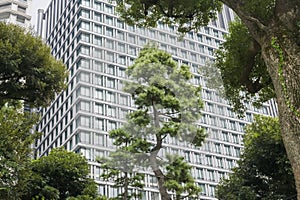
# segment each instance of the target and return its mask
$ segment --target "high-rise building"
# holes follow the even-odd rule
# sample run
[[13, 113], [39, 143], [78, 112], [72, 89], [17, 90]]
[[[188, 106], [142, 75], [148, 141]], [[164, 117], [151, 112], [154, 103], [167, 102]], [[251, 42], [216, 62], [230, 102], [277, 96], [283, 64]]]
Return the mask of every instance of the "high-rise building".
[[22, 26], [29, 27], [30, 25], [30, 21], [31, 17], [28, 13], [28, 4], [32, 1], [30, 0], [0, 0], [0, 21], [5, 21], [11, 23], [17, 24]]
[[[48, 44], [51, 46], [53, 55], [58, 59], [62, 59], [67, 66], [70, 73], [67, 81], [68, 85], [67, 89], [58, 95], [49, 107], [41, 109], [42, 118], [37, 129], [43, 133], [36, 143], [36, 157], [47, 155], [52, 148], [63, 146], [68, 150], [83, 154], [87, 159], [91, 167], [90, 174], [99, 184], [99, 193], [112, 197], [119, 191], [100, 179], [101, 167], [94, 159], [98, 156], [106, 156], [114, 148], [107, 132], [113, 129], [120, 127], [125, 120], [125, 115], [133, 109], [134, 103], [128, 94], [122, 91], [123, 81], [126, 80], [125, 69], [132, 64], [139, 51], [146, 43], [153, 42], [158, 43], [160, 48], [172, 54], [175, 60], [190, 66], [194, 76], [192, 84], [203, 86], [203, 98], [205, 106], [202, 119], [199, 123], [204, 127], [209, 135], [203, 147], [197, 149], [191, 145], [175, 140], [165, 139], [164, 151], [181, 154], [193, 166], [192, 173], [202, 190], [200, 199], [215, 199], [215, 188], [220, 179], [230, 173], [230, 169], [235, 166], [242, 147], [243, 127], [252, 121], [255, 114], [275, 115], [273, 105], [266, 103], [260, 110], [247, 103], [248, 109], [244, 118], [238, 118], [225, 100], [219, 97], [215, 91], [206, 87], [205, 80], [199, 73], [199, 69], [204, 66], [207, 61], [214, 60], [213, 53], [224, 40], [224, 36], [227, 32], [228, 22], [233, 20], [233, 12], [225, 6], [216, 19], [198, 32], [189, 32], [183, 40], [179, 40], [176, 31], [176, 26], [169, 26], [158, 22], [158, 28], [148, 29], [127, 25], [116, 15], [114, 4], [107, 0], [52, 0], [45, 12], [39, 12], [39, 20], [44, 23], [42, 31]], [[156, 178], [149, 172], [145, 177], [145, 189], [142, 199], [149, 200], [159, 199]]]

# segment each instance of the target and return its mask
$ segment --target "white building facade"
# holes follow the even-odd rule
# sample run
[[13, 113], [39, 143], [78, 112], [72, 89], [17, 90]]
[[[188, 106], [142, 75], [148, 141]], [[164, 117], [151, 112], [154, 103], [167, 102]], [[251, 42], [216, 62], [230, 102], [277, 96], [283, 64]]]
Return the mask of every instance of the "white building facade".
[[0, 21], [4, 21], [7, 22], [12, 23], [23, 26], [28, 27], [30, 26], [30, 21], [31, 17], [28, 13], [28, 7], [31, 2], [31, 0], [0, 0]]
[[[123, 82], [126, 78], [125, 69], [132, 64], [140, 49], [149, 42], [156, 42], [161, 49], [171, 53], [179, 63], [189, 65], [194, 75], [192, 84], [203, 86], [203, 94], [204, 106], [203, 117], [199, 124], [204, 127], [209, 135], [203, 147], [196, 148], [188, 144], [174, 140], [166, 139], [164, 146], [166, 152], [177, 153], [183, 156], [193, 166], [192, 173], [197, 182], [202, 189], [200, 199], [215, 199], [215, 188], [221, 178], [227, 175], [236, 163], [242, 148], [243, 127], [252, 121], [254, 114], [276, 115], [275, 108], [272, 104], [266, 104], [260, 109], [255, 109], [249, 103], [245, 118], [238, 118], [224, 99], [220, 98], [215, 91], [207, 88], [204, 79], [199, 73], [199, 69], [204, 66], [206, 62], [214, 59], [213, 52], [224, 40], [224, 36], [227, 32], [228, 24], [233, 18], [233, 12], [225, 6], [216, 21], [203, 28], [197, 33], [189, 32], [183, 40], [179, 41], [175, 26], [169, 26], [159, 23], [157, 28], [151, 30], [127, 25], [118, 18], [115, 12], [115, 5], [105, 0], [52, 0], [45, 12], [39, 12], [40, 26], [44, 29], [37, 32], [43, 33], [47, 42], [51, 46], [53, 55], [58, 59], [62, 59], [67, 66], [70, 73], [68, 79], [68, 88], [57, 97], [48, 108], [41, 109], [42, 118], [37, 129], [43, 133], [40, 139], [36, 143], [36, 157], [46, 156], [52, 148], [63, 146], [68, 150], [83, 154], [88, 160], [91, 166], [90, 174], [99, 184], [99, 193], [111, 197], [116, 196], [118, 190], [111, 187], [109, 183], [103, 182], [100, 177], [101, 167], [94, 159], [99, 156], [106, 156], [114, 148], [108, 136], [108, 131], [120, 127], [125, 121], [125, 115], [134, 108], [134, 103], [128, 94], [122, 92]], [[142, 199], [147, 200], [159, 199], [156, 178], [149, 173], [145, 177], [145, 188]]]

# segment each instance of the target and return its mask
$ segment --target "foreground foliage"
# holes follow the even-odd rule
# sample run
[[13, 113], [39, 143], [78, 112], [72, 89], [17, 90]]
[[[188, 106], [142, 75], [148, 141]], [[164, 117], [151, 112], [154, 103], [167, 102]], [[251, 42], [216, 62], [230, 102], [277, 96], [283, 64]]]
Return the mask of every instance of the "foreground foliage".
[[[197, 31], [202, 25], [207, 25], [208, 19], [215, 18], [222, 2], [233, 10], [239, 18], [243, 25], [240, 30], [246, 30], [247, 36], [244, 38], [239, 37], [242, 41], [234, 44], [239, 50], [225, 45], [223, 55], [218, 54], [225, 60], [224, 64], [229, 63], [237, 65], [224, 65], [221, 74], [224, 83], [228, 83], [227, 87], [228, 93], [245, 94], [252, 98], [254, 94], [262, 95], [258, 101], [267, 99], [275, 94], [277, 100], [282, 137], [284, 142], [288, 157], [291, 163], [295, 179], [297, 191], [297, 199], [300, 200], [300, 139], [299, 135], [300, 125], [300, 16], [300, 0], [251, 0], [247, 1], [241, 0], [183, 0], [179, 1], [159, 0], [161, 1], [153, 0], [148, 1], [140, 0], [117, 0], [118, 10], [122, 18], [128, 23], [149, 26], [154, 26], [161, 20], [166, 23], [180, 26], [179, 31], [185, 32], [193, 29]], [[240, 103], [236, 97], [233, 101]], [[239, 52], [244, 56], [239, 57]], [[233, 79], [233, 82], [227, 79]], [[236, 37], [235, 33], [232, 37]]]
[[221, 200], [253, 200], [286, 199], [296, 199], [296, 194], [295, 181], [293, 175], [291, 166], [286, 154], [286, 153], [280, 133], [280, 129], [278, 119], [269, 117], [256, 116], [253, 124], [247, 126], [244, 142], [245, 144], [245, 148], [240, 160], [238, 162], [238, 167], [234, 168], [232, 173], [227, 180], [223, 180], [217, 188], [217, 197]]
[[95, 199], [97, 195], [96, 194], [97, 188], [96, 184], [92, 179], [88, 178], [89, 170], [89, 166], [85, 158], [73, 152], [69, 152], [61, 148], [53, 149], [48, 156], [45, 156], [33, 161], [31, 165], [32, 176], [29, 180], [28, 189], [27, 193], [22, 199], [27, 200], [25, 199], [31, 200], [32, 198], [39, 199], [45, 198], [46, 199], [56, 199], [63, 200], [67, 199], [71, 197], [81, 199]]
[[31, 174], [29, 170], [30, 164], [30, 157], [32, 150], [30, 147], [37, 135], [31, 131], [33, 125], [37, 122], [38, 118], [37, 116], [31, 113], [23, 113], [22, 108], [20, 104], [11, 105], [3, 106], [0, 110], [0, 179], [0, 195], [2, 199], [19, 199], [24, 191], [24, 187], [26, 187], [28, 178], [30, 178]]

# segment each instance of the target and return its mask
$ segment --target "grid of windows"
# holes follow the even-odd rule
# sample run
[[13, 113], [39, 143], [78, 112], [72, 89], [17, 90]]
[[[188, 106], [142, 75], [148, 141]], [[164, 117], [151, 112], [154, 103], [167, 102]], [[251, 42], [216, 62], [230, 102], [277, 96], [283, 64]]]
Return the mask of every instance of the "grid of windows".
[[[199, 70], [208, 60], [212, 60], [214, 50], [224, 41], [223, 36], [226, 32], [227, 26], [224, 22], [222, 13], [215, 23], [200, 29], [199, 33], [189, 32], [182, 41], [178, 40], [176, 32], [176, 26], [168, 26], [159, 22], [157, 28], [150, 30], [127, 25], [114, 14], [115, 6], [103, 0], [62, 1], [62, 4], [55, 4], [56, 0], [52, 0], [45, 14], [46, 34], [47, 41], [52, 49], [52, 53], [58, 58], [62, 58], [67, 65], [70, 72], [68, 80], [68, 89], [57, 96], [56, 100], [47, 108], [41, 110], [42, 119], [37, 128], [43, 133], [38, 141], [37, 150], [37, 156], [47, 155], [51, 148], [64, 145], [68, 150], [73, 150], [84, 155], [91, 162], [91, 176], [100, 181], [100, 174], [101, 170], [95, 161], [96, 156], [103, 156], [108, 154], [108, 149], [113, 149], [112, 141], [108, 137], [107, 131], [120, 127], [126, 116], [134, 107], [133, 102], [129, 95], [121, 91], [126, 77], [125, 69], [132, 64], [141, 47], [148, 42], [158, 42], [161, 48], [171, 53], [179, 63], [189, 65], [195, 76], [191, 83], [203, 86], [203, 99], [205, 103], [202, 120], [199, 125], [203, 126], [209, 134], [207, 141], [201, 148], [195, 148], [188, 143], [171, 138], [165, 138], [165, 144], [166, 148], [162, 150], [162, 154], [173, 152], [184, 156], [193, 166], [192, 172], [202, 189], [202, 196], [206, 199], [214, 199], [216, 183], [229, 173], [231, 168], [236, 164], [242, 145], [243, 127], [253, 119], [253, 114], [258, 113], [270, 114], [271, 110], [271, 104], [267, 104], [260, 110], [255, 110], [250, 104], [245, 118], [238, 119], [226, 101], [218, 96], [216, 92], [205, 87], [205, 78], [200, 75]], [[144, 190], [142, 200], [159, 199], [156, 179], [148, 173], [145, 178], [145, 185], [152, 190]], [[119, 192], [108, 185], [99, 185], [98, 192], [111, 197]]]

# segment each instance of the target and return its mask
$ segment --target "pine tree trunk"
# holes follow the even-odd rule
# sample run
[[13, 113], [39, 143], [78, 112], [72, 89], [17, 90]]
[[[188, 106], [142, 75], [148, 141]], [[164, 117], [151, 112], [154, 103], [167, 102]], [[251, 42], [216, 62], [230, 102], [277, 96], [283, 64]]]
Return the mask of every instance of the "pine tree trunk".
[[[158, 186], [159, 192], [161, 196], [161, 200], [171, 200], [170, 194], [168, 194], [166, 187], [164, 185], [165, 181], [165, 177], [161, 170], [157, 165], [156, 157], [152, 159], [151, 158], [150, 156], [151, 167], [153, 172], [154, 172], [155, 176], [156, 177], [158, 182]], [[155, 162], [154, 160], [155, 158]]]

